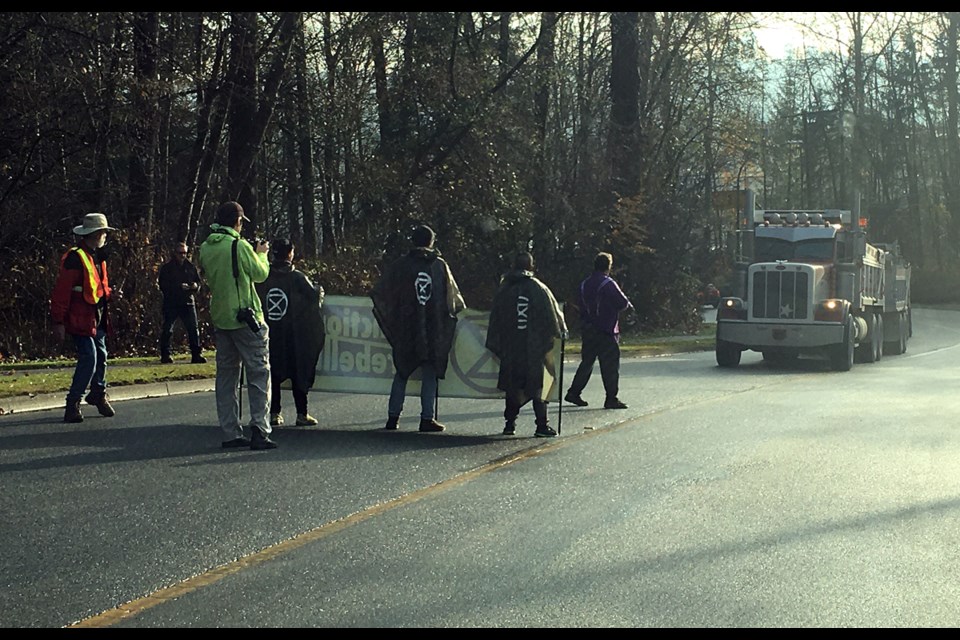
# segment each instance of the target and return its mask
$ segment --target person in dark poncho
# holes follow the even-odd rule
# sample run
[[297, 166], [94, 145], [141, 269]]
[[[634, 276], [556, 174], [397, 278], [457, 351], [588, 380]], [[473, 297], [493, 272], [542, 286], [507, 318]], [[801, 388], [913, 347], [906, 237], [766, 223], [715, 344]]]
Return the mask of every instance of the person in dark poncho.
[[512, 270], [503, 277], [492, 305], [486, 342], [486, 346], [500, 361], [498, 388], [506, 393], [504, 416], [505, 422], [504, 435], [514, 435], [518, 415], [522, 406], [532, 400], [536, 424], [535, 436], [552, 437], [558, 434], [548, 423], [544, 384], [544, 369], [555, 372], [557, 367], [563, 364], [552, 362], [553, 341], [566, 335], [567, 330], [563, 314], [551, 290], [534, 275], [534, 260], [529, 252], [520, 252], [515, 257]]
[[309, 414], [307, 393], [314, 383], [317, 363], [324, 344], [325, 332], [321, 311], [324, 293], [322, 287], [313, 285], [307, 276], [293, 266], [295, 248], [287, 238], [274, 241], [270, 274], [265, 281], [256, 285], [270, 334], [271, 405], [270, 410], [270, 424], [275, 427], [284, 424], [281, 408], [281, 382], [290, 379], [297, 414], [296, 426], [315, 426], [319, 421]]
[[373, 314], [392, 349], [393, 364], [396, 370], [388, 404], [388, 418], [384, 429], [398, 430], [408, 379], [417, 369], [421, 370], [421, 406], [419, 430], [423, 432], [441, 432], [446, 427], [435, 419], [434, 405], [437, 395], [437, 380], [444, 378], [456, 328], [457, 314], [466, 307], [449, 266], [434, 246], [435, 234], [430, 227], [421, 224], [410, 236], [414, 246], [408, 254], [393, 261], [370, 293], [373, 304]]

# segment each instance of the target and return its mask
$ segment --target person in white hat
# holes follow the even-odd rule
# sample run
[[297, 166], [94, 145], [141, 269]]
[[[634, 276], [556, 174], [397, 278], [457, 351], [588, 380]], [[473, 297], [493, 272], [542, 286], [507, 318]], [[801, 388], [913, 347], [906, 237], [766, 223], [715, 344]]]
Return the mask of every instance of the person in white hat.
[[110, 330], [106, 309], [107, 302], [119, 298], [119, 290], [115, 294], [109, 284], [106, 261], [101, 251], [105, 244], [108, 231], [117, 230], [108, 225], [106, 216], [101, 213], [89, 213], [73, 231], [77, 238], [77, 244], [62, 255], [58, 277], [51, 296], [50, 307], [54, 333], [58, 340], [63, 341], [68, 333], [72, 337], [77, 353], [77, 362], [71, 386], [67, 394], [64, 423], [78, 423], [84, 421], [79, 402], [89, 386], [85, 402], [97, 407], [100, 416], [111, 417], [116, 415], [106, 393], [107, 336]]

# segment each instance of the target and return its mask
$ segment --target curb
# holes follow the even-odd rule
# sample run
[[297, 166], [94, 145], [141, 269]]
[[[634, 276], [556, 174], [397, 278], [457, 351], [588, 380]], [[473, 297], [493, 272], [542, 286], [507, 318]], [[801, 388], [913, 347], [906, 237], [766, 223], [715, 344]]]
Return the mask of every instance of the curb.
[[[215, 379], [174, 381], [145, 384], [108, 387], [109, 398], [111, 402], [146, 398], [171, 396], [189, 393], [213, 391], [215, 387]], [[65, 392], [18, 397], [0, 398], [0, 416], [33, 411], [47, 410], [65, 407]]]

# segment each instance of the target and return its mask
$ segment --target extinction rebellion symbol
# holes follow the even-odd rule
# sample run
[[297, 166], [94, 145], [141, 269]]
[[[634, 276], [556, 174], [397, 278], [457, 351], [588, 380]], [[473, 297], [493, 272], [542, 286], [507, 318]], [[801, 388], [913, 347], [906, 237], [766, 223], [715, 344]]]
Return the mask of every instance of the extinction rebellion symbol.
[[276, 287], [271, 289], [267, 292], [266, 301], [266, 310], [267, 318], [272, 321], [279, 321], [286, 315], [288, 308], [289, 302], [287, 294], [281, 289]]

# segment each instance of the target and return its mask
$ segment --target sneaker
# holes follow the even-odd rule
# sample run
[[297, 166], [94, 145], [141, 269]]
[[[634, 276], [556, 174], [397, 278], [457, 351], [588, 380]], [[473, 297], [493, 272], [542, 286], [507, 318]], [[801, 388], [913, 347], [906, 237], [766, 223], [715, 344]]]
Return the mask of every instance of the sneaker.
[[191, 358], [191, 363], [196, 364], [201, 363], [205, 363], [208, 361], [207, 360], [204, 356], [200, 355], [196, 355]]
[[318, 424], [318, 420], [312, 416], [308, 414], [297, 414], [296, 425], [299, 426], [314, 426]]
[[284, 420], [282, 414], [276, 413], [278, 414], [271, 414], [269, 422], [271, 426], [280, 426], [284, 424]]
[[251, 445], [251, 441], [244, 437], [240, 437], [227, 441], [222, 441], [222, 448], [232, 448], [247, 447]]
[[385, 425], [384, 429], [389, 430], [397, 430], [398, 426], [399, 416], [388, 416], [388, 419]]
[[261, 433], [255, 426], [252, 438], [250, 440], [250, 450], [264, 450], [277, 448], [277, 443]]
[[588, 406], [588, 402], [582, 399], [582, 398], [579, 394], [575, 395], [571, 392], [569, 390], [565, 396], [564, 400], [574, 405], [582, 407]]
[[503, 431], [503, 435], [515, 435], [515, 421], [508, 421], [505, 423], [505, 427]]
[[553, 428], [549, 426], [543, 427], [538, 427], [535, 433], [535, 437], [553, 437], [557, 436], [557, 432]]
[[85, 402], [93, 406], [96, 406], [100, 415], [106, 417], [112, 417], [115, 415], [115, 411], [109, 403], [106, 393], [102, 392], [98, 393], [90, 392], [85, 398]]
[[607, 399], [604, 405], [604, 409], [625, 409], [629, 407], [617, 398]]
[[162, 356], [160, 360], [161, 365], [162, 364], [171, 364], [175, 361], [169, 356]]
[[429, 419], [429, 420], [421, 418], [419, 427], [419, 431], [424, 432], [440, 432], [445, 430], [445, 426], [434, 419]]

